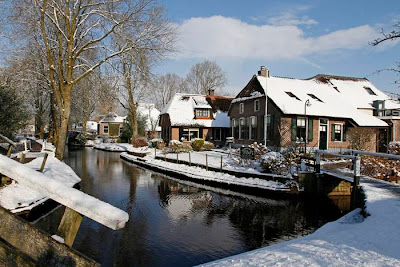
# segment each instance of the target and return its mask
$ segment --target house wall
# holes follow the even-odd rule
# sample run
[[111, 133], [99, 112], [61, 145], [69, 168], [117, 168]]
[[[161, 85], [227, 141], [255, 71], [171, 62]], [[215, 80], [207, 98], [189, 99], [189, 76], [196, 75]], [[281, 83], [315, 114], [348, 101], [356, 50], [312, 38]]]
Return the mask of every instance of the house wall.
[[172, 127], [171, 130], [171, 140], [179, 140], [180, 142], [179, 137], [179, 127]]
[[[110, 123], [100, 123], [99, 135], [106, 136], [110, 136], [110, 131], [111, 127]], [[123, 123], [120, 123], [119, 126], [120, 132], [121, 132], [123, 127]], [[104, 131], [104, 127], [107, 126], [108, 126], [108, 133], [105, 133]], [[114, 124], [116, 123], [111, 123]]]

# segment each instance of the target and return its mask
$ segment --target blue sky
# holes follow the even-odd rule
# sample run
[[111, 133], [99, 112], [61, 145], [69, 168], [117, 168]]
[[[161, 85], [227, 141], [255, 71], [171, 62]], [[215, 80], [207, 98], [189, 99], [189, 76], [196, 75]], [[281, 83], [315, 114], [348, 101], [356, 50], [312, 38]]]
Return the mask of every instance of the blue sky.
[[198, 1], [166, 0], [163, 4], [167, 7], [169, 19], [178, 26], [179, 34], [177, 46], [179, 51], [168, 60], [160, 62], [155, 71], [158, 75], [172, 72], [184, 76], [193, 64], [207, 59], [216, 61], [227, 73], [228, 83], [226, 90], [236, 94], [242, 89], [261, 65], [268, 67], [272, 75], [299, 78], [307, 78], [320, 73], [359, 77], [366, 77], [382, 90], [400, 93], [400, 88], [393, 83], [398, 77], [391, 73], [374, 74], [377, 70], [394, 66], [396, 61], [400, 61], [400, 44], [396, 42], [389, 42], [374, 48], [368, 43], [380, 36], [381, 27], [389, 30], [396, 21], [400, 21], [400, 4], [398, 0], [373, 1], [368, 0], [360, 1], [346, 0], [324, 1], [320, 0], [310, 1], [212, 1], [206, 0]]

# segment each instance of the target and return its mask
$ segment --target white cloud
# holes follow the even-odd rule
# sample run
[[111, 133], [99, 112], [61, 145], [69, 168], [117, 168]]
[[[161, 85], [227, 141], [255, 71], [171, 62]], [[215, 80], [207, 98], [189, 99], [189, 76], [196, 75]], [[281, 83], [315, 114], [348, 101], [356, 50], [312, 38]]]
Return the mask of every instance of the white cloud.
[[271, 24], [259, 25], [249, 24], [238, 19], [221, 16], [206, 17], [192, 18], [184, 21], [179, 27], [180, 34], [179, 43], [179, 48], [182, 53], [177, 57], [182, 58], [231, 58], [254, 59], [298, 59], [311, 54], [333, 52], [345, 49], [350, 50], [354, 50], [369, 46], [368, 42], [372, 41], [378, 34], [374, 28], [368, 25], [364, 25], [357, 27], [335, 31], [316, 37], [306, 37], [302, 29], [297, 26], [292, 24], [284, 25], [275, 25]]

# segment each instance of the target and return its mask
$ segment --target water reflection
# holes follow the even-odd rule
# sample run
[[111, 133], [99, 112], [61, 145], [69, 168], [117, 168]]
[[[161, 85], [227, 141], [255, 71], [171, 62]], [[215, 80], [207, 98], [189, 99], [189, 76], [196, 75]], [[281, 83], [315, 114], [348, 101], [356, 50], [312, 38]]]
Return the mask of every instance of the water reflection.
[[[81, 189], [85, 192], [129, 212], [130, 218], [124, 229], [113, 231], [88, 219], [84, 218], [75, 243], [74, 248], [99, 262], [104, 266], [189, 266], [206, 262], [296, 237], [311, 232], [326, 222], [337, 218], [342, 214], [329, 201], [311, 201], [287, 200], [257, 197], [172, 179], [134, 166], [119, 159], [119, 154], [87, 149], [69, 150], [65, 160], [77, 173], [82, 179]], [[35, 224], [51, 233], [55, 232], [62, 213], [62, 209], [39, 221]]]

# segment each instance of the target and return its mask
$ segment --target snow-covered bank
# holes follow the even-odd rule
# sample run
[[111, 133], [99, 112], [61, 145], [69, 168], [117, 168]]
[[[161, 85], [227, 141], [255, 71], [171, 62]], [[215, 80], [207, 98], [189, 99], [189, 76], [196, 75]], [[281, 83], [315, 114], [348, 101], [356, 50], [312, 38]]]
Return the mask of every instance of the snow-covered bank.
[[336, 221], [326, 224], [314, 233], [305, 237], [266, 247], [202, 265], [203, 266], [400, 266], [400, 233], [398, 229], [400, 220], [400, 208], [399, 195], [390, 190], [378, 187], [373, 184], [362, 182], [361, 184], [366, 194], [367, 199], [366, 204], [370, 216], [364, 219], [360, 214], [360, 210], [355, 210]]
[[[24, 211], [28, 211], [49, 199], [48, 197], [21, 184], [13, 182], [13, 183], [4, 187], [0, 188], [0, 205], [14, 213], [19, 213]], [[72, 187], [81, 181], [81, 180], [69, 166], [55, 158], [54, 154], [49, 154], [43, 173], [48, 177], [63, 183], [68, 186]], [[36, 170], [39, 170], [43, 160], [43, 155], [24, 165]]]
[[133, 148], [134, 147], [130, 144], [126, 143], [102, 143], [98, 144], [95, 144], [93, 147], [96, 149], [108, 151], [113, 152], [124, 152], [129, 150]]
[[179, 174], [195, 180], [202, 181], [208, 181], [245, 187], [263, 189], [275, 191], [280, 191], [289, 192], [293, 182], [294, 181], [289, 181], [286, 184], [278, 182], [273, 181], [269, 181], [257, 178], [239, 178], [229, 174], [210, 171], [204, 169], [199, 167], [189, 166], [167, 162], [160, 160], [154, 159], [153, 155], [141, 158], [134, 156], [127, 153], [121, 153], [120, 157], [134, 163], [144, 164], [150, 167], [157, 169], [169, 171], [172, 173]]

